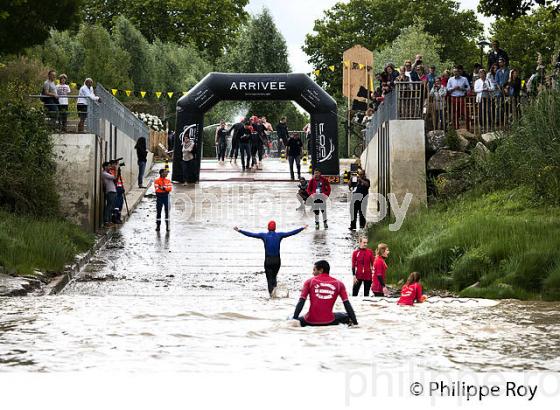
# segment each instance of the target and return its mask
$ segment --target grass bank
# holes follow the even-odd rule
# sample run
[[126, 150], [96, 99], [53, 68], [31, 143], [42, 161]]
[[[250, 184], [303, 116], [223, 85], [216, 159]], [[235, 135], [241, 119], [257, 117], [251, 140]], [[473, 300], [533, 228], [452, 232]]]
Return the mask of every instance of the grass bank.
[[[442, 289], [454, 291], [465, 297], [504, 298], [560, 300], [560, 207], [541, 205], [543, 201], [535, 201], [533, 192], [525, 187], [511, 190], [503, 190], [485, 194], [476, 194], [471, 192], [456, 200], [441, 204], [407, 217], [400, 230], [396, 232], [390, 232], [387, 225], [375, 225], [369, 233], [372, 246], [381, 241], [389, 244], [391, 251], [388, 275], [389, 282], [395, 284], [404, 279], [410, 271], [419, 271], [422, 275], [422, 280], [427, 289]], [[478, 287], [469, 287], [478, 282]]]
[[48, 273], [61, 272], [66, 264], [72, 262], [76, 255], [89, 249], [94, 243], [93, 235], [86, 233], [75, 225], [60, 219], [40, 219], [35, 217], [18, 215], [0, 210], [0, 264], [6, 272], [21, 274], [31, 274], [35, 269]]

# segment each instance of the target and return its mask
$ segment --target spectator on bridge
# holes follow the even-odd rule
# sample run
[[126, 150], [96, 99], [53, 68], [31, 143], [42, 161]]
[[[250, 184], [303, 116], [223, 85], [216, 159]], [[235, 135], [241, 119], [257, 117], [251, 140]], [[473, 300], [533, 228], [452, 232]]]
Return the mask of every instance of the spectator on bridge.
[[430, 91], [430, 98], [432, 102], [433, 111], [435, 115], [434, 121], [436, 122], [434, 129], [439, 130], [446, 130], [446, 125], [444, 117], [446, 103], [447, 89], [442, 84], [440, 78], [436, 78], [434, 84], [434, 85]]
[[407, 75], [406, 66], [401, 66], [399, 70], [399, 76], [395, 79], [395, 83], [408, 82], [410, 82], [411, 81], [409, 76]]
[[447, 86], [450, 76], [449, 70], [444, 70], [440, 78], [441, 79], [441, 83], [443, 87], [447, 87]]
[[468, 122], [467, 120], [468, 116], [466, 110], [465, 97], [469, 91], [470, 87], [467, 79], [461, 75], [462, 71], [461, 66], [456, 66], [453, 71], [454, 76], [450, 78], [446, 87], [451, 97], [451, 112], [454, 128], [458, 129], [461, 120], [465, 121], [468, 128]]
[[505, 66], [509, 66], [509, 58], [507, 54], [504, 50], [500, 48], [500, 44], [498, 40], [493, 40], [491, 45], [492, 49], [489, 53], [488, 56], [488, 66], [489, 70], [490, 68], [493, 64], [498, 64], [498, 60], [502, 57], [505, 63]]
[[279, 123], [276, 127], [278, 139], [278, 154], [280, 157], [282, 149], [285, 149], [286, 146], [288, 141], [288, 130], [287, 121], [286, 117], [282, 117]]
[[505, 95], [512, 97], [519, 97], [521, 92], [522, 86], [522, 82], [517, 69], [513, 68], [510, 72], [509, 78], [507, 82], [504, 87]]
[[138, 174], [138, 188], [145, 188], [143, 185], [143, 179], [145, 172], [147, 161], [147, 155], [148, 153], [146, 145], [146, 141], [145, 137], [140, 137], [136, 143], [135, 148], [137, 154]]
[[46, 110], [49, 112], [49, 117], [54, 126], [58, 116], [58, 107], [59, 101], [57, 92], [57, 88], [55, 83], [56, 73], [53, 69], [48, 72], [48, 76], [43, 85], [41, 92], [42, 97], [41, 98]]
[[488, 78], [485, 69], [479, 69], [479, 77], [475, 83], [474, 88], [476, 95], [476, 101], [478, 106], [479, 118], [479, 124], [482, 130], [488, 129], [493, 119], [493, 103], [492, 98], [495, 86], [495, 84]]
[[492, 97], [498, 97], [501, 95], [501, 91], [497, 84], [497, 72], [498, 68], [497, 64], [493, 64], [490, 69], [490, 70], [487, 74], [487, 78], [492, 82], [494, 86], [494, 90], [491, 94]]
[[509, 79], [509, 72], [510, 72], [509, 68], [505, 66], [505, 61], [503, 58], [499, 58], [498, 61], [498, 67], [496, 72], [495, 79], [496, 83], [502, 93], [505, 85]]
[[483, 68], [480, 63], [475, 63], [473, 66], [472, 81], [471, 85], [472, 83], [473, 88], [476, 81], [479, 77], [479, 70]]
[[70, 94], [71, 90], [67, 82], [67, 78], [66, 74], [61, 74], [59, 77], [59, 85], [55, 88], [57, 89], [58, 101], [59, 121], [62, 132], [66, 132], [67, 127], [68, 107], [68, 99], [66, 96]]
[[420, 79], [416, 71], [417, 59], [414, 66], [412, 64], [411, 60], [406, 60], [404, 63], [405, 75], [408, 77], [409, 81], [420, 81]]
[[393, 63], [388, 63], [385, 67], [384, 72], [384, 76], [383, 80], [388, 82], [390, 87], [393, 88], [394, 84], [394, 82], [399, 75], [399, 73], [397, 72]]
[[472, 75], [467, 72], [464, 68], [463, 65], [459, 64], [457, 67], [459, 71], [461, 77], [463, 77], [467, 79], [469, 86], [469, 91], [472, 87], [470, 86], [473, 84]]
[[95, 95], [93, 87], [93, 80], [90, 78], [86, 78], [82, 86], [79, 91], [79, 97], [77, 101], [77, 110], [79, 114], [78, 132], [84, 132], [84, 124], [87, 117], [88, 109], [88, 105], [92, 103], [92, 101], [100, 101], [99, 97]]
[[436, 71], [436, 67], [433, 65], [429, 67], [429, 71], [427, 75], [427, 78], [428, 90], [431, 91], [435, 83], [436, 77], [437, 79]]

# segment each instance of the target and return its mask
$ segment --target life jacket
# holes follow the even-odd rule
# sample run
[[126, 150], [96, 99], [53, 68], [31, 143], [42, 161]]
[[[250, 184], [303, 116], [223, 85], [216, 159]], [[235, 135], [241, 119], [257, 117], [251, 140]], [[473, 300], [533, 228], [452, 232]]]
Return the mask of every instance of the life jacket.
[[160, 177], [161, 178], [157, 178], [154, 182], [154, 185], [156, 194], [169, 194], [172, 190], [172, 184], [170, 180], [166, 178]]

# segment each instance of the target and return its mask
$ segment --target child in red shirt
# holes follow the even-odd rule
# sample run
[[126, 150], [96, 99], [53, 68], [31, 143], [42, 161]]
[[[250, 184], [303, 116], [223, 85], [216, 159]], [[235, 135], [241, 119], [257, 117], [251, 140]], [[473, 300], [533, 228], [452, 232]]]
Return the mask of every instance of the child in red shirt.
[[422, 286], [420, 283], [420, 274], [417, 272], [412, 272], [409, 276], [406, 283], [403, 286], [401, 292], [401, 296], [397, 303], [400, 305], [407, 305], [412, 306], [416, 302], [420, 303], [424, 302], [428, 298], [422, 294]]
[[[349, 300], [344, 284], [340, 281], [330, 276], [330, 266], [328, 262], [324, 260], [320, 260], [314, 264], [313, 271], [313, 277], [309, 279], [304, 283], [298, 304], [296, 306], [293, 319], [300, 321], [301, 326], [322, 326], [344, 324], [358, 324], [355, 314]], [[346, 313], [337, 312], [333, 314], [333, 308], [336, 300], [339, 296], [343, 302]], [[309, 295], [311, 305], [307, 314], [302, 317], [299, 316]]]
[[390, 252], [387, 244], [380, 243], [376, 250], [376, 257], [374, 263], [374, 269], [371, 288], [372, 291], [375, 296], [388, 296], [388, 290], [385, 283], [386, 277], [386, 272], [388, 267], [385, 260], [388, 256]]

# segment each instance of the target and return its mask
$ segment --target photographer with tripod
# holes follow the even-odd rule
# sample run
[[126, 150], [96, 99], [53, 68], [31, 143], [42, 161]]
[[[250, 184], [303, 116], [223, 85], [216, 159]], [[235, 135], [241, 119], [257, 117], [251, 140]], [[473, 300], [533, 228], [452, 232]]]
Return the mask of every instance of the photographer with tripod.
[[123, 180], [121, 171], [121, 167], [125, 166], [125, 162], [119, 162], [124, 158], [118, 158], [110, 161], [111, 174], [115, 176], [116, 194], [115, 204], [112, 216], [112, 222], [116, 224], [123, 224], [121, 216], [123, 205], [126, 204], [127, 214], [129, 214], [128, 204], [126, 198], [126, 194]]

